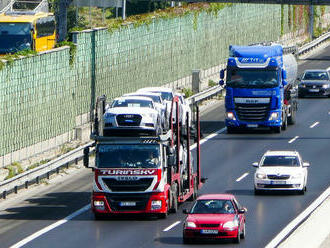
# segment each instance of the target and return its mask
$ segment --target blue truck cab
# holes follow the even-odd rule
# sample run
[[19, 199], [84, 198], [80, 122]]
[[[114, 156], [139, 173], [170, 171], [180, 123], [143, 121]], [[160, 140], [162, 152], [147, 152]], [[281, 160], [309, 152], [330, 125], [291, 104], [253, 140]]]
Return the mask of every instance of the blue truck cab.
[[[244, 128], [251, 128], [268, 127], [272, 130], [278, 133], [282, 130], [286, 130], [287, 124], [294, 124], [295, 120], [295, 113], [297, 109], [297, 87], [296, 83], [297, 73], [297, 63], [292, 53], [284, 54], [282, 45], [267, 45], [237, 46], [231, 45], [229, 48], [229, 56], [226, 69], [220, 71], [220, 85], [225, 85], [226, 90], [225, 103], [226, 114], [225, 117], [225, 123], [228, 133], [232, 133], [234, 130]], [[226, 71], [226, 83], [224, 82], [225, 72]]]

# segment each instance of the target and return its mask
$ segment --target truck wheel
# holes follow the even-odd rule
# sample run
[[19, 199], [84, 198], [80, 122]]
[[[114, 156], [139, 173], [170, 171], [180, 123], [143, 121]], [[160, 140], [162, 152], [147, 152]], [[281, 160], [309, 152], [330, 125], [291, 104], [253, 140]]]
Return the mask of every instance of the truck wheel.
[[197, 198], [198, 185], [197, 184], [199, 183], [196, 182], [196, 178], [194, 181], [194, 185], [193, 189], [194, 191], [190, 198], [189, 197], [189, 201], [195, 201]]
[[172, 196], [172, 199], [171, 212], [174, 213], [176, 213], [178, 209], [178, 198], [176, 186], [174, 184], [174, 188], [173, 186], [171, 191], [172, 193], [171, 198]]
[[281, 131], [281, 126], [277, 126], [279, 127], [274, 127], [272, 128], [275, 133], [280, 133]]
[[233, 134], [235, 132], [235, 128], [233, 127], [231, 127], [227, 126], [227, 134]]
[[289, 118], [288, 116], [288, 124], [292, 125], [295, 124], [296, 118], [295, 114], [296, 116], [296, 111], [291, 108], [291, 114]]
[[287, 129], [288, 120], [286, 114], [284, 120], [285, 121], [283, 121], [281, 129], [283, 130], [283, 131]]

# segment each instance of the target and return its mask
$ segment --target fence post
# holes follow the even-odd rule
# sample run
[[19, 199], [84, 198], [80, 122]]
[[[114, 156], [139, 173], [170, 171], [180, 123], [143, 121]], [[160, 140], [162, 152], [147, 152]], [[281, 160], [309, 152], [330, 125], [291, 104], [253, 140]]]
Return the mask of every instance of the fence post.
[[201, 88], [200, 83], [201, 85], [200, 78], [200, 70], [193, 70], [192, 73], [192, 90], [193, 94], [195, 94], [199, 92], [200, 92], [200, 86]]

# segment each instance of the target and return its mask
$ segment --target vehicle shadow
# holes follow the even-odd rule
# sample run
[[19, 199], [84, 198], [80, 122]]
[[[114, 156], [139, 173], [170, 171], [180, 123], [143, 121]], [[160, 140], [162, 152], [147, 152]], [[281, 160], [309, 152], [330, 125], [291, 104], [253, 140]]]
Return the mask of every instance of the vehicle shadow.
[[44, 195], [41, 197], [35, 197], [27, 199], [23, 202], [22, 201], [22, 206], [15, 207], [6, 209], [1, 211], [0, 215], [0, 219], [23, 220], [56, 220], [64, 218], [69, 215], [86, 205], [90, 203], [91, 192], [62, 192], [60, 193], [52, 193]]
[[[278, 190], [273, 190], [269, 191], [265, 191], [257, 192], [259, 193], [255, 196], [279, 196], [294, 195], [300, 195], [300, 192], [287, 190], [288, 191]], [[229, 190], [225, 191], [226, 193], [231, 194], [244, 196], [248, 196], [255, 195], [254, 190], [255, 189], [241, 189], [243, 190], [237, 189], [239, 190]]]
[[224, 121], [202, 121], [201, 119], [200, 123], [201, 131], [205, 137], [205, 135], [215, 132], [216, 131], [217, 131], [225, 126]]
[[[226, 245], [224, 244], [232, 245], [232, 242], [234, 242], [230, 239], [221, 239], [217, 240], [195, 240], [190, 244], [188, 244], [193, 246], [200, 245], [217, 245], [221, 244]], [[153, 241], [158, 242], [163, 244], [172, 245], [183, 245], [183, 241], [182, 237], [161, 237], [156, 239]]]

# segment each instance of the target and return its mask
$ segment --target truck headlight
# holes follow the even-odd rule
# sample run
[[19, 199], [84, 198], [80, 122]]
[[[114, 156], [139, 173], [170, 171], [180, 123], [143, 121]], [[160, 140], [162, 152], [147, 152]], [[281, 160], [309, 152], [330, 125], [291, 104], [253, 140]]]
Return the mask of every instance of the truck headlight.
[[306, 85], [301, 83], [300, 85], [299, 83], [299, 87], [305, 88], [306, 86]]
[[185, 226], [191, 228], [196, 228], [196, 224], [193, 222], [186, 222]]
[[266, 179], [266, 174], [262, 173], [256, 173], [256, 178], [259, 179]]
[[273, 121], [278, 119], [279, 117], [279, 113], [277, 112], [272, 112], [269, 118], [269, 121]]
[[238, 221], [236, 218], [235, 220], [226, 222], [223, 226], [224, 229], [234, 229], [238, 227]]
[[162, 201], [160, 200], [153, 200], [151, 203], [151, 210], [156, 210], [161, 208], [162, 206]]
[[235, 116], [233, 112], [226, 112], [226, 118], [230, 120], [236, 120]]
[[330, 88], [330, 85], [329, 84], [328, 84], [321, 85], [323, 86], [321, 87], [325, 89]]

